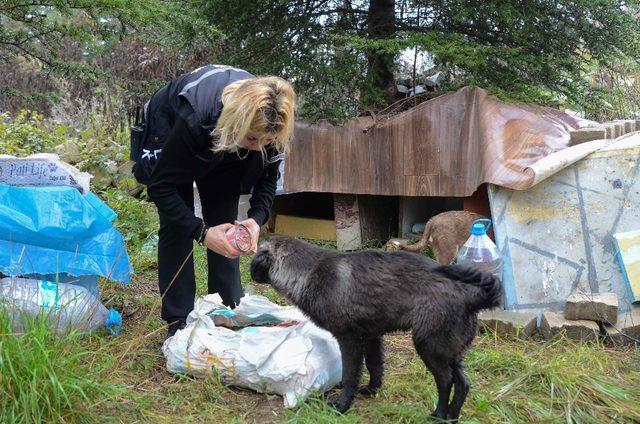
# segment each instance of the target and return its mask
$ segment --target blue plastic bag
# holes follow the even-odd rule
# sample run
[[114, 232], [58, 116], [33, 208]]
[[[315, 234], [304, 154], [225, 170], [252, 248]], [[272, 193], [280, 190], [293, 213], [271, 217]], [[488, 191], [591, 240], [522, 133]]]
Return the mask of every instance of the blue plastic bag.
[[74, 276], [96, 275], [124, 283], [130, 283], [130, 275], [133, 271], [122, 234], [110, 223], [117, 215], [93, 193], [82, 195], [76, 188], [63, 186], [39, 187], [17, 187], [0, 185], [0, 272], [6, 275], [53, 274], [65, 273]]

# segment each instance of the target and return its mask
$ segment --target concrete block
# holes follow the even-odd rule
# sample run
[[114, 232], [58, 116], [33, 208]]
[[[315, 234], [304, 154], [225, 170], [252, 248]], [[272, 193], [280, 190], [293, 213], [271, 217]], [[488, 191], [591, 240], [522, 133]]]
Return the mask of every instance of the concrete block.
[[606, 133], [606, 139], [613, 139], [615, 138], [616, 130], [615, 124], [607, 123], [601, 125], [605, 129]]
[[592, 321], [580, 320], [573, 321], [565, 319], [562, 315], [549, 311], [543, 311], [541, 319], [540, 331], [545, 338], [550, 338], [559, 333], [564, 332], [568, 338], [581, 341], [595, 340], [599, 333], [599, 329], [598, 324]]
[[625, 134], [630, 133], [635, 131], [636, 127], [635, 120], [617, 120], [613, 122], [621, 125], [622, 127], [622, 133]]
[[619, 314], [615, 325], [609, 325], [605, 326], [607, 334], [607, 338], [606, 339], [616, 346], [633, 346], [640, 347], [640, 307], [635, 307], [630, 312]]
[[564, 317], [569, 320], [582, 320], [601, 321], [608, 323], [615, 324], [617, 319], [618, 311], [618, 296], [614, 293], [575, 293], [567, 298], [565, 306]]
[[356, 195], [344, 194], [334, 194], [334, 209], [336, 232], [336, 241], [338, 250], [345, 251], [358, 249], [362, 243], [360, 218], [358, 200]]
[[626, 133], [635, 132], [637, 129], [636, 121], [634, 120], [625, 120], [625, 131]]
[[569, 145], [572, 146], [583, 143], [589, 141], [595, 140], [606, 139], [607, 137], [607, 129], [604, 127], [589, 127], [575, 130], [570, 132], [570, 141]]
[[594, 321], [602, 321], [606, 323], [615, 323], [617, 319], [619, 305], [617, 293], [609, 292], [611, 293], [575, 293], [569, 296], [566, 301], [564, 315], [567, 320], [578, 320], [580, 319]]
[[512, 335], [522, 337], [528, 337], [532, 335], [536, 329], [537, 314], [532, 313], [528, 313], [512, 311], [507, 311], [500, 308], [485, 310], [478, 314], [478, 318], [481, 329], [497, 333], [499, 335]]
[[612, 135], [612, 138], [616, 138], [622, 136], [624, 133], [624, 123], [622, 123], [615, 121], [610, 121], [603, 124], [604, 125], [608, 125], [612, 126], [614, 131]]

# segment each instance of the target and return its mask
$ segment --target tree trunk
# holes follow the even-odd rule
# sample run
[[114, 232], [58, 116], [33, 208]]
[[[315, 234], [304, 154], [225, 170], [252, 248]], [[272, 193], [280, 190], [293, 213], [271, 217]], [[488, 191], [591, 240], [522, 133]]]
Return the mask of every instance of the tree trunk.
[[[370, 51], [368, 54], [368, 75], [375, 87], [383, 91], [387, 102], [392, 103], [394, 100], [396, 92], [396, 86], [393, 72], [395, 55], [393, 54]], [[395, 0], [371, 0], [369, 4], [368, 17], [368, 29], [370, 39], [391, 39], [395, 38], [396, 29], [395, 20]]]

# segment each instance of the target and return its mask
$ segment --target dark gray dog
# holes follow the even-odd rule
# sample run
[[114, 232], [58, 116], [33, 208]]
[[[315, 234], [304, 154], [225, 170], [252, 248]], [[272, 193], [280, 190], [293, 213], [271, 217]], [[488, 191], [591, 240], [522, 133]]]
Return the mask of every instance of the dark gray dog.
[[[383, 372], [383, 335], [390, 332], [412, 330], [414, 347], [435, 378], [439, 398], [433, 416], [443, 419], [457, 419], [469, 389], [469, 383], [462, 367], [463, 355], [475, 336], [477, 311], [499, 305], [502, 291], [500, 280], [491, 275], [458, 265], [442, 266], [434, 261], [413, 253], [368, 251], [347, 253], [326, 250], [299, 240], [281, 237], [272, 237], [260, 247], [251, 264], [251, 278], [258, 283], [268, 283], [309, 316], [314, 323], [332, 333], [337, 340], [341, 350], [343, 368], [341, 396], [332, 404], [340, 413], [348, 410], [356, 394], [361, 376], [363, 357], [370, 374], [370, 384], [359, 391], [364, 394], [373, 394], [382, 386]], [[449, 403], [452, 385], [454, 389], [453, 400]]]

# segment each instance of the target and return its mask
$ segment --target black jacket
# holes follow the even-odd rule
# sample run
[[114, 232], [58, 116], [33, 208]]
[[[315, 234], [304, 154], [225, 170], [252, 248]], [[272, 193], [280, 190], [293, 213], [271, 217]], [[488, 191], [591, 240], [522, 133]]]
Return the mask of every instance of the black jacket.
[[[191, 183], [213, 170], [222, 161], [223, 155], [212, 152], [213, 142], [211, 135], [222, 110], [221, 95], [224, 88], [231, 83], [239, 80], [253, 78], [251, 74], [242, 70], [224, 66], [210, 65], [180, 76], [153, 95], [145, 110], [146, 129], [152, 149], [155, 142], [162, 150], [154, 167], [148, 187], [148, 193], [160, 212], [193, 239], [199, 238], [202, 223], [179, 196], [177, 189], [179, 185]], [[242, 181], [243, 193], [248, 193], [253, 187], [248, 215], [260, 225], [264, 224], [268, 218], [277, 186], [279, 161], [272, 160], [278, 151], [272, 146], [268, 146], [266, 161], [260, 152], [249, 152], [247, 171]]]

